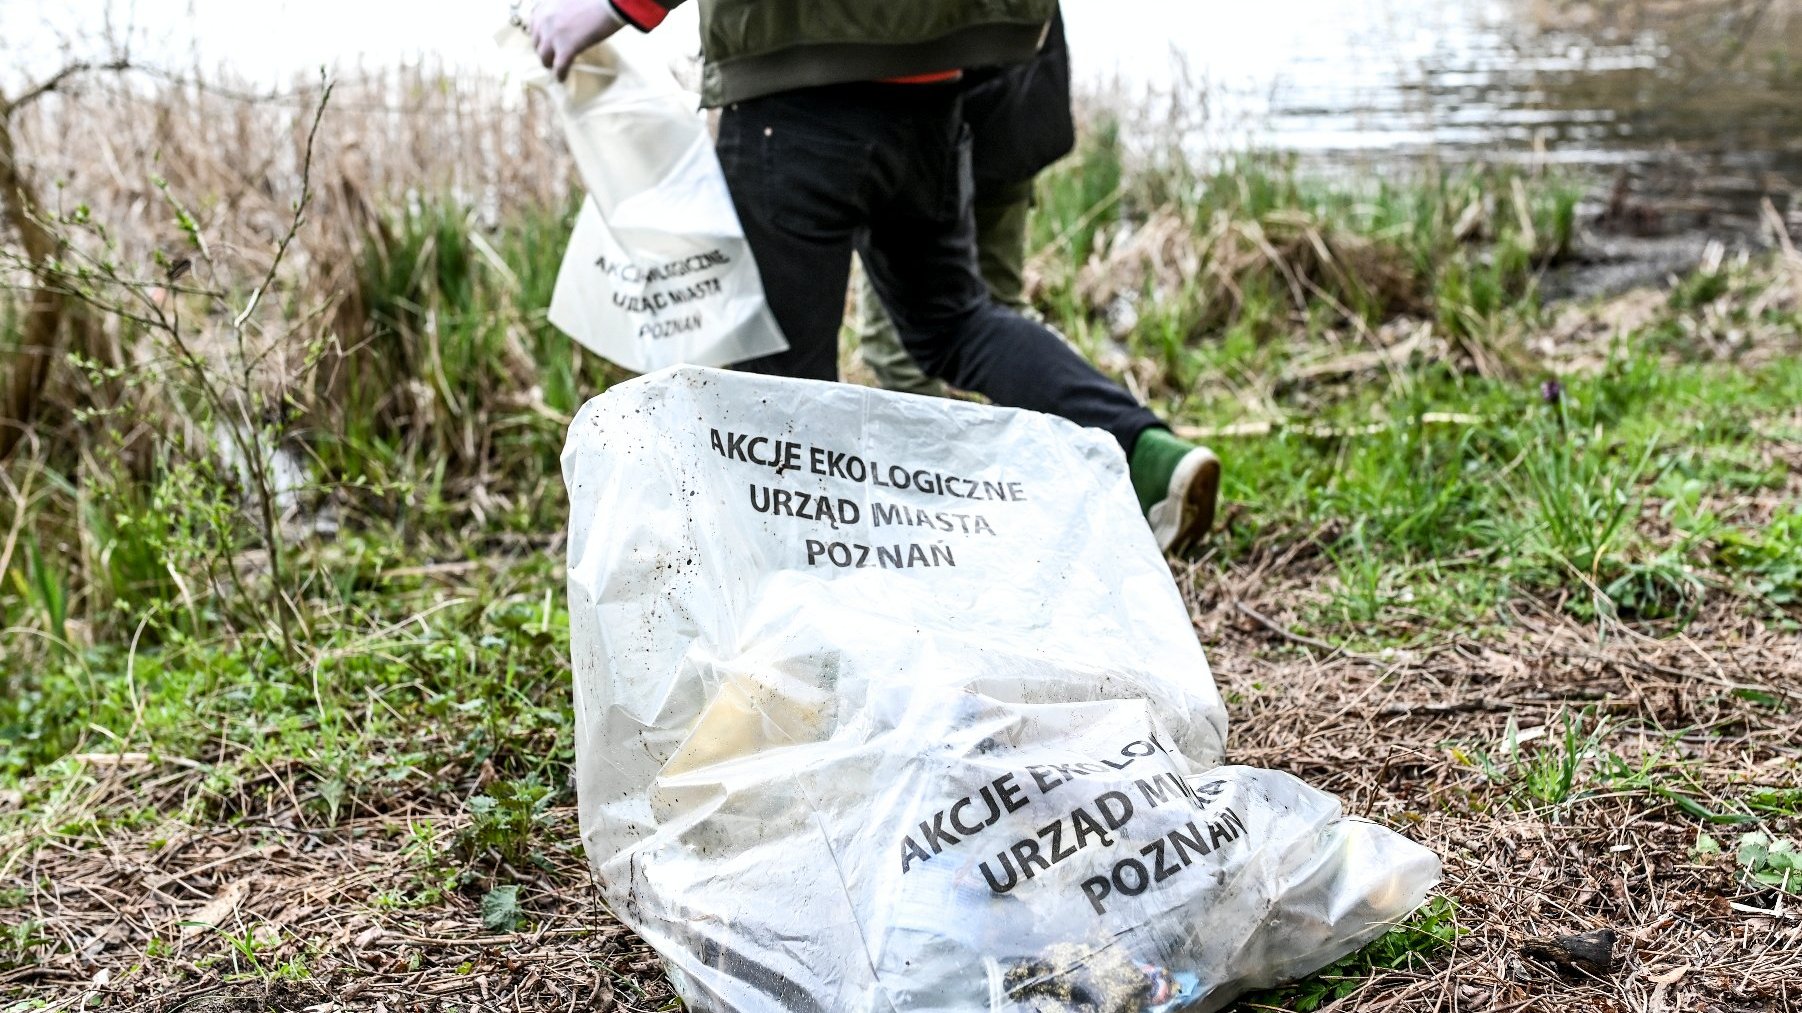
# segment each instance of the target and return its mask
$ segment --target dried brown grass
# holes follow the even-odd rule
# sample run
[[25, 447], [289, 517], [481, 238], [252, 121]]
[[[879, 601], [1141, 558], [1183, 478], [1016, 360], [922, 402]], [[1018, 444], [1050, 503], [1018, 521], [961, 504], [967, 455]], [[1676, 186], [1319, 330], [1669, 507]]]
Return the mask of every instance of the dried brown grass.
[[1299, 314], [1318, 301], [1338, 308], [1349, 318], [1353, 301], [1377, 307], [1384, 314], [1423, 312], [1426, 308], [1420, 278], [1400, 249], [1334, 228], [1303, 211], [1283, 211], [1247, 220], [1219, 210], [1201, 222], [1180, 206], [1166, 206], [1151, 212], [1143, 222], [1107, 235], [1077, 275], [1075, 289], [1084, 304], [1103, 308], [1156, 291], [1176, 300], [1199, 290], [1214, 294], [1194, 326], [1200, 332], [1216, 331], [1245, 308], [1245, 280], [1275, 275]]
[[[266, 403], [276, 404], [302, 393], [323, 406], [342, 404], [353, 356], [368, 350], [369, 316], [356, 275], [368, 256], [384, 252], [393, 216], [443, 200], [473, 209], [471, 230], [493, 227], [514, 212], [565, 207], [574, 189], [573, 172], [541, 98], [483, 76], [457, 76], [445, 68], [413, 67], [336, 80], [316, 137], [310, 166], [303, 166], [311, 122], [322, 100], [323, 83], [305, 80], [275, 92], [254, 92], [239, 81], [181, 77], [140, 70], [95, 70], [77, 74], [16, 113], [12, 126], [29, 183], [43, 206], [35, 214], [70, 244], [63, 261], [112, 278], [73, 286], [98, 290], [137, 287], [145, 296], [178, 305], [185, 297], [163, 294], [166, 265], [182, 259], [195, 264], [184, 285], [246, 303], [276, 257], [276, 248], [293, 223], [305, 167], [311, 170], [306, 218], [263, 300], [269, 308], [252, 324], [256, 347], [238, 349], [228, 311], [192, 312], [184, 324], [193, 350], [219, 372], [237, 373], [247, 359]], [[126, 400], [55, 356], [40, 397], [52, 416], [37, 434], [51, 438], [82, 408], [125, 404], [151, 426], [178, 432], [191, 421], [164, 385], [153, 381], [169, 352], [117, 314], [86, 313], [72, 345], [88, 359], [135, 374], [141, 382]], [[179, 217], [189, 213], [204, 245], [197, 248]], [[5, 283], [24, 288], [30, 279], [16, 271]], [[0, 247], [19, 239], [0, 228]]]
[[[1793, 897], [1746, 887], [1729, 857], [1697, 858], [1690, 853], [1700, 831], [1731, 838], [1733, 829], [1708, 827], [1655, 795], [1607, 790], [1564, 806], [1521, 806], [1475, 767], [1471, 755], [1502, 743], [1509, 727], [1552, 730], [1565, 715], [1585, 708], [1614, 728], [1603, 745], [1631, 759], [1672, 749], [1708, 795], [1726, 799], [1754, 784], [1794, 785], [1798, 777], [1798, 671], [1802, 671], [1802, 640], [1728, 607], [1704, 615], [1681, 636], [1657, 641], [1617, 629], [1609, 641], [1557, 614], [1518, 606], [1508, 636], [1459, 637], [1369, 657], [1302, 643], [1288, 632], [1318, 593], [1303, 564], [1289, 562], [1273, 573], [1254, 563], [1210, 580], [1194, 570], [1189, 589], [1217, 679], [1235, 704], [1235, 759], [1284, 769], [1343, 796], [1349, 810], [1401, 826], [1446, 859], [1445, 892], [1456, 900], [1465, 935], [1448, 961], [1431, 972], [1375, 979], [1342, 1008], [1353, 1010], [1790, 1010], [1802, 997], [1802, 917]], [[1530, 938], [1603, 929], [1620, 933], [1617, 970], [1603, 978], [1561, 972], [1521, 953]], [[1789, 703], [1780, 713], [1751, 701], [1748, 689], [1768, 692]], [[1263, 623], [1230, 605], [1254, 599]]]
[[[156, 249], [176, 250], [184, 243], [157, 178], [194, 210], [202, 231], [217, 246], [252, 257], [265, 256], [287, 226], [298, 191], [307, 127], [321, 96], [320, 82], [303, 80], [277, 92], [255, 92], [241, 82], [127, 71], [91, 73], [22, 111], [15, 130], [51, 212], [86, 204], [118, 241], [121, 262], [142, 262]], [[317, 195], [296, 261], [325, 278], [346, 265], [381, 209], [402, 208], [443, 193], [478, 208], [491, 224], [513, 205], [560, 206], [572, 190], [573, 174], [543, 102], [485, 76], [457, 75], [447, 68], [416, 66], [338, 79], [315, 145], [313, 172]]]

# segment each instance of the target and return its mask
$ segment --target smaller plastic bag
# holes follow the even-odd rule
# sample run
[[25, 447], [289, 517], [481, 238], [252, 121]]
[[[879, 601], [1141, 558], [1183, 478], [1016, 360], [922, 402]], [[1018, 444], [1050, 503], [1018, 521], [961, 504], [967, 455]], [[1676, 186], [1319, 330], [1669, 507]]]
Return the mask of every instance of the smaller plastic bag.
[[548, 320], [586, 348], [632, 371], [647, 372], [678, 364], [722, 366], [788, 349], [765, 300], [760, 275], [744, 235], [695, 96], [681, 89], [668, 72], [644, 65], [622, 48], [603, 42], [580, 55], [563, 85], [541, 70], [522, 31], [509, 27], [499, 37], [504, 49], [517, 54], [528, 83], [544, 89], [556, 110], [589, 197], [581, 209], [558, 275]]

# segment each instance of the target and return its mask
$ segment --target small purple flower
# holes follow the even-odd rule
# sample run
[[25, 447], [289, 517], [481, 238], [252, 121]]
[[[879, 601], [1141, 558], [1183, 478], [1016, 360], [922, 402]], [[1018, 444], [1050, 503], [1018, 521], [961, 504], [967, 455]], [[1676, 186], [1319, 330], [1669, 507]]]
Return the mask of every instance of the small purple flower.
[[1562, 383], [1556, 379], [1551, 379], [1543, 382], [1540, 391], [1542, 399], [1547, 405], [1557, 405], [1561, 403], [1564, 391]]

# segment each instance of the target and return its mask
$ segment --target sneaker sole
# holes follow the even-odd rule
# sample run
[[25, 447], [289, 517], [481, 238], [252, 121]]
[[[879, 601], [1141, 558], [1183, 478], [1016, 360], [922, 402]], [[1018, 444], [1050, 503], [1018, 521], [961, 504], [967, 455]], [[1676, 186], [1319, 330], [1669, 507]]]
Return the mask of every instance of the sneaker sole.
[[1206, 448], [1199, 447], [1184, 456], [1173, 473], [1166, 498], [1152, 507], [1149, 518], [1160, 549], [1167, 553], [1182, 553], [1203, 539], [1211, 530], [1215, 515], [1222, 468], [1217, 457]]

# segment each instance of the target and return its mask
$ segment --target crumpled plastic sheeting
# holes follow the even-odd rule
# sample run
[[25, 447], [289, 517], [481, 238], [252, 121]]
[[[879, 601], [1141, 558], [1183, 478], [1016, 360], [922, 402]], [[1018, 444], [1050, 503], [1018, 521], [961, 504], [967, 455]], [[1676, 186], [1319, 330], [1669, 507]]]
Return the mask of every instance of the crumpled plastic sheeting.
[[1281, 773], [1224, 765], [1225, 711], [1169, 571], [1139, 513], [1119, 448], [1107, 435], [1041, 414], [836, 385], [680, 367], [621, 384], [587, 404], [572, 426], [562, 462], [571, 500], [569, 579], [581, 832], [610, 909], [659, 951], [685, 1001], [695, 1011], [896, 1011], [1054, 1013], [1220, 1009], [1241, 991], [1310, 973], [1367, 942], [1420, 906], [1440, 874], [1435, 856], [1388, 829], [1343, 815], [1335, 799]]

